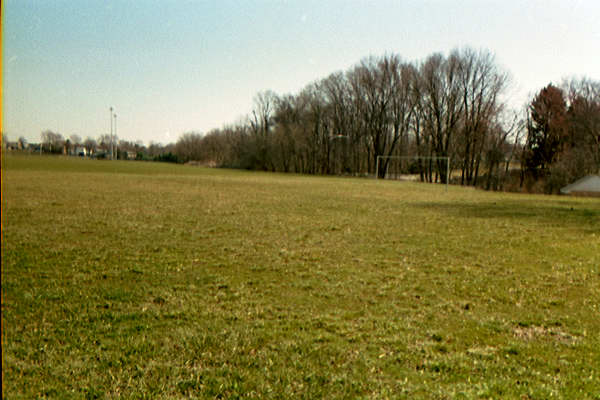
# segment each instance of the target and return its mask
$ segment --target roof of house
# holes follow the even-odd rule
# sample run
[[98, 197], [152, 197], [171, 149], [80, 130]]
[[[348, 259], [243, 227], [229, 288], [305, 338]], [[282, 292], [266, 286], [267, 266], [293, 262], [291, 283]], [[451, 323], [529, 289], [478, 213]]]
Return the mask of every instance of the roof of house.
[[596, 192], [600, 193], [600, 176], [596, 175], [589, 175], [582, 178], [569, 185], [565, 186], [559, 191], [564, 194], [567, 194], [575, 192]]

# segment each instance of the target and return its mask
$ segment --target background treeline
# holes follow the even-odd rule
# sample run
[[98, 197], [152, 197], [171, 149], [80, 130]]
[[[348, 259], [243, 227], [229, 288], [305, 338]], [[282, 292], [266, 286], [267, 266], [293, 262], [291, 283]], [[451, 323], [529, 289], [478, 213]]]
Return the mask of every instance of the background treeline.
[[[309, 174], [339, 174], [357, 176], [383, 176], [392, 173], [408, 173], [423, 181], [446, 183], [447, 162], [433, 157], [450, 157], [451, 183], [477, 186], [495, 190], [520, 190], [555, 193], [563, 186], [587, 174], [600, 172], [600, 82], [584, 79], [566, 81], [560, 86], [550, 85], [540, 90], [521, 111], [508, 108], [509, 75], [497, 63], [489, 50], [455, 49], [447, 56], [436, 53], [419, 62], [405, 62], [396, 54], [366, 58], [346, 72], [338, 72], [308, 85], [297, 94], [279, 95], [271, 91], [260, 92], [254, 98], [252, 111], [245, 119], [204, 134], [192, 132], [182, 134], [175, 144], [161, 145], [119, 140], [116, 153], [117, 158], [203, 164], [211, 166]], [[42, 151], [69, 154], [86, 149], [86, 154], [101, 158], [110, 152], [110, 135], [82, 140], [77, 134], [65, 139], [61, 134], [46, 130], [42, 134]], [[382, 160], [378, 166], [377, 156], [431, 157], [427, 159]], [[25, 138], [20, 138], [15, 147], [25, 150]]]
[[[599, 96], [598, 83], [585, 80], [570, 83], [562, 89], [551, 86], [542, 90], [523, 113], [508, 109], [505, 96], [509, 86], [509, 75], [496, 63], [490, 51], [466, 49], [452, 51], [448, 56], [433, 54], [420, 63], [403, 62], [397, 54], [366, 58], [348, 71], [335, 73], [306, 87], [296, 95], [278, 95], [268, 90], [255, 95], [253, 110], [246, 120], [205, 134], [185, 133], [175, 144], [174, 152], [180, 162], [197, 162], [214, 166], [312, 174], [383, 175], [393, 167], [389, 160], [383, 160], [376, 171], [378, 155], [450, 157], [453, 182], [461, 184], [481, 186], [490, 189], [543, 189], [555, 192], [563, 183], [600, 169], [598, 141]], [[405, 160], [402, 172], [418, 174], [421, 180], [446, 182], [446, 164], [444, 160]], [[585, 154], [585, 162], [575, 161]], [[561, 116], [556, 116], [554, 108], [558, 108]], [[547, 184], [531, 184], [542, 181]]]
[[3, 147], [8, 149], [33, 153], [65, 155], [83, 156], [100, 159], [110, 158], [112, 147], [114, 151], [115, 159], [172, 162], [180, 162], [174, 151], [174, 144], [165, 145], [152, 142], [146, 146], [142, 141], [129, 141], [120, 139], [113, 135], [111, 147], [111, 136], [107, 134], [102, 135], [97, 138], [87, 137], [83, 139], [80, 135], [74, 134], [66, 138], [60, 133], [48, 129], [41, 132], [41, 143], [30, 143], [22, 136], [15, 142], [10, 142], [3, 133]]
[[521, 186], [525, 186], [530, 191], [543, 191], [547, 193], [555, 193], [566, 184], [590, 173], [600, 173], [600, 82], [595, 82], [585, 79], [564, 82], [561, 88], [551, 84], [542, 89], [532, 100], [527, 109], [526, 116], [526, 128], [527, 136], [521, 159]]

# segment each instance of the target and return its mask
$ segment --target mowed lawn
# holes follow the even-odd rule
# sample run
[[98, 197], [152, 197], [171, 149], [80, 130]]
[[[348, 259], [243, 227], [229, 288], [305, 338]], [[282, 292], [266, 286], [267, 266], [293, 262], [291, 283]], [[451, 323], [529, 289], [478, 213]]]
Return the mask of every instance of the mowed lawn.
[[2, 159], [2, 366], [4, 398], [425, 398], [600, 399], [600, 200], [493, 193], [464, 188], [363, 179], [255, 173], [153, 163], [97, 161], [51, 157], [6, 155]]

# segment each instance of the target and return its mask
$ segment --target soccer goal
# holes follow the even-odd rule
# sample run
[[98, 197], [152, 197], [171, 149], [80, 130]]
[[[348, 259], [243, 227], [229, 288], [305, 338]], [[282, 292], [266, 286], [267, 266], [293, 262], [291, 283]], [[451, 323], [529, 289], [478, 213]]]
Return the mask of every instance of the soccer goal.
[[[376, 160], [376, 179], [390, 179], [414, 181], [421, 181], [435, 183], [445, 181], [447, 191], [450, 178], [450, 157], [434, 156], [378, 156]], [[442, 180], [442, 176], [445, 176], [445, 180]]]

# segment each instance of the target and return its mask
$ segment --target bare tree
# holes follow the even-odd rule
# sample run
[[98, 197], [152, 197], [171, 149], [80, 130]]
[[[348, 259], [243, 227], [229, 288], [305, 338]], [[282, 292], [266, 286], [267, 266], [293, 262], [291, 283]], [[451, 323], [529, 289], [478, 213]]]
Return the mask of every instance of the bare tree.
[[41, 139], [43, 144], [47, 146], [48, 151], [52, 153], [59, 153], [62, 151], [62, 147], [64, 143], [64, 138], [60, 133], [56, 133], [50, 130], [46, 130], [41, 133]]
[[[564, 82], [562, 86], [567, 98], [569, 104], [567, 114], [569, 122], [569, 137], [567, 145], [567, 150], [579, 153], [572, 158], [581, 160], [582, 164], [576, 174], [582, 176], [589, 173], [600, 173], [600, 82], [584, 78], [579, 80], [573, 79]], [[579, 176], [572, 176], [571, 179], [577, 178]]]
[[[335, 162], [339, 163], [339, 170], [348, 173], [352, 173], [356, 172], [358, 168], [358, 164], [357, 160], [358, 152], [352, 151], [358, 146], [359, 140], [359, 136], [356, 129], [356, 115], [352, 113], [352, 95], [348, 80], [343, 73], [339, 72], [331, 75], [321, 81], [320, 86], [324, 97], [324, 101], [329, 105], [329, 116], [331, 120], [331, 129], [333, 133], [332, 139], [334, 146], [337, 151]], [[338, 169], [334, 166], [333, 170], [337, 171]], [[336, 159], [341, 157], [341, 161]], [[351, 164], [350, 160], [355, 160]]]
[[[508, 75], [500, 70], [495, 63], [493, 55], [487, 50], [476, 52], [468, 48], [461, 50], [455, 50], [450, 57], [458, 60], [458, 77], [461, 96], [463, 116], [458, 139], [463, 149], [457, 149], [458, 155], [462, 160], [461, 184], [471, 184], [476, 185], [481, 161], [490, 136], [498, 138], [503, 136], [496, 133], [503, 130], [494, 125], [494, 121], [501, 111], [503, 105], [500, 101], [499, 97], [506, 87], [508, 80]], [[498, 148], [499, 143], [495, 142], [492, 147]]]
[[90, 137], [87, 137], [83, 143], [84, 148], [85, 148], [88, 155], [91, 155], [95, 153], [97, 147], [97, 143], [96, 140]]
[[177, 141], [175, 145], [175, 152], [178, 157], [184, 162], [193, 161], [200, 161], [203, 159], [202, 148], [203, 137], [201, 133], [193, 132], [189, 132], [183, 134]]
[[81, 136], [80, 136], [77, 134], [72, 134], [69, 138], [71, 146], [77, 147], [81, 146], [83, 142]]
[[257, 94], [254, 99], [254, 107], [249, 122], [250, 128], [253, 135], [253, 144], [255, 147], [255, 162], [257, 169], [266, 170], [273, 170], [274, 168], [270, 152], [271, 138], [270, 136], [273, 124], [273, 114], [275, 109], [275, 105], [277, 101], [277, 95], [273, 92], [269, 90]]
[[294, 169], [297, 148], [296, 144], [297, 140], [295, 134], [299, 121], [299, 110], [295, 103], [295, 97], [290, 95], [279, 97], [276, 105], [276, 109], [274, 115], [275, 128], [273, 144], [275, 152], [274, 157], [278, 169], [284, 172], [289, 172]]
[[309, 169], [310, 173], [314, 173], [327, 174], [331, 172], [330, 168], [331, 146], [329, 138], [331, 134], [329, 121], [327, 119], [328, 107], [323, 97], [323, 93], [319, 84], [315, 83], [309, 85], [301, 92], [302, 102], [304, 104], [305, 110], [303, 117], [303, 123], [306, 124], [306, 130], [309, 153], [307, 154]]
[[17, 146], [19, 150], [25, 150], [27, 147], [27, 140], [24, 136], [20, 136], [17, 142]]
[[[456, 55], [452, 55], [447, 59], [440, 54], [434, 54], [427, 58], [420, 68], [419, 90], [421, 97], [421, 111], [419, 115], [423, 119], [420, 123], [429, 144], [430, 156], [446, 157], [450, 156], [452, 141], [456, 133], [462, 115], [463, 107], [458, 77], [460, 61]], [[436, 163], [436, 172], [441, 182], [445, 184], [446, 172], [446, 163], [439, 160]], [[434, 180], [430, 173], [427, 180]]]
[[[485, 159], [485, 166], [487, 170], [487, 176], [485, 182], [485, 189], [490, 190], [496, 190], [503, 189], [504, 184], [510, 176], [510, 164], [516, 156], [524, 126], [524, 122], [517, 111], [502, 112], [497, 118], [490, 122], [490, 128], [487, 129], [486, 144], [484, 153]], [[504, 169], [500, 168], [504, 164]]]

